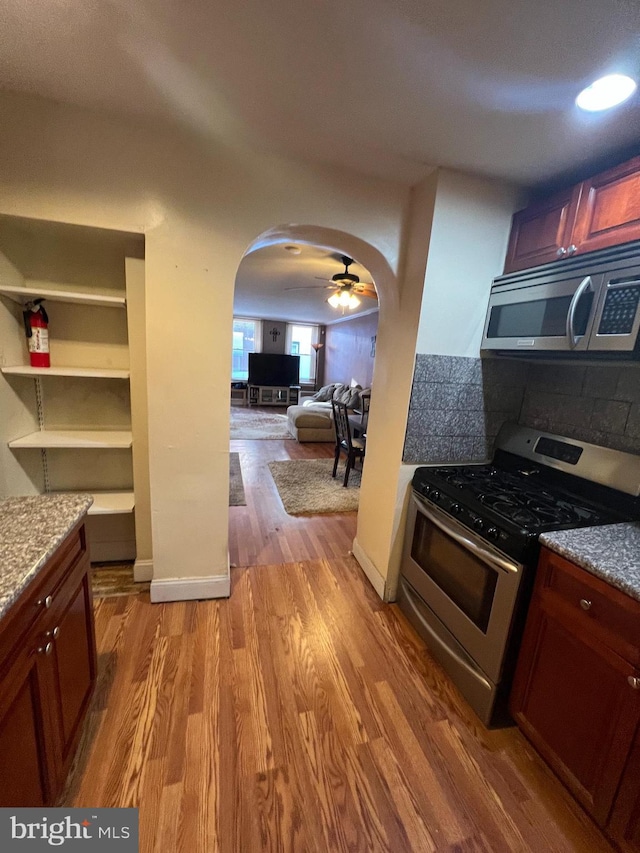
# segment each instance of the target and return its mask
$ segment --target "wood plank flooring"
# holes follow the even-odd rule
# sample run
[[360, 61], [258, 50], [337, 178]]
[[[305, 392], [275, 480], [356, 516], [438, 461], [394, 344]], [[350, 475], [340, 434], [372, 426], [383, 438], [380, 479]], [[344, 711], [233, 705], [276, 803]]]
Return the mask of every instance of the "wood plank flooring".
[[230, 507], [229, 540], [230, 561], [233, 566], [254, 566], [314, 559], [324, 556], [331, 558], [346, 556], [351, 548], [356, 530], [356, 513], [333, 513], [304, 517], [289, 516], [285, 511], [267, 465], [269, 461], [293, 459], [332, 458], [334, 450], [333, 443], [300, 443], [292, 440], [235, 440], [230, 442], [230, 450], [239, 452], [247, 506]]
[[515, 729], [487, 732], [476, 720], [396, 607], [379, 601], [352, 557], [233, 569], [230, 600], [151, 605], [146, 594], [95, 601], [100, 678], [83, 743], [64, 800], [64, 806], [139, 806], [142, 853], [301, 851], [448, 851], [452, 853], [510, 853], [514, 851], [608, 851], [612, 848]]
[[230, 443], [240, 453], [248, 506], [230, 508], [230, 555], [233, 564], [230, 600], [151, 605], [147, 593], [95, 600], [99, 677], [94, 701], [63, 801], [64, 806], [139, 806], [142, 853], [253, 853], [257, 851], [332, 853], [366, 851], [476, 853], [604, 853], [613, 849], [515, 728], [491, 732], [482, 727], [396, 607], [380, 601], [349, 552], [355, 531], [356, 513], [297, 518], [286, 515], [266, 465], [272, 459], [331, 457], [332, 445], [262, 440]]

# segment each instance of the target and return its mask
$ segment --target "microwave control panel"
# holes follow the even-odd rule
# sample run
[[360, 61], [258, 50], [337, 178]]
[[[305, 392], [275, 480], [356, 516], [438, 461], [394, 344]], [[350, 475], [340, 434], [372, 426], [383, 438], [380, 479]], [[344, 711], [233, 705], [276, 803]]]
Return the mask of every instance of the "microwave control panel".
[[640, 281], [634, 281], [627, 284], [618, 283], [609, 285], [606, 295], [597, 332], [598, 335], [628, 335], [632, 333], [640, 301]]

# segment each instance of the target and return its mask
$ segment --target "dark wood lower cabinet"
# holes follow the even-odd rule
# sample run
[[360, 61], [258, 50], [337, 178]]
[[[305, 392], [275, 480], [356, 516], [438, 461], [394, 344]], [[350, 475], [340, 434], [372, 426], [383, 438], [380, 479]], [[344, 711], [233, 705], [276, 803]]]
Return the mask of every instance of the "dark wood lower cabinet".
[[640, 851], [640, 730], [637, 730], [617, 795], [609, 826], [610, 833], [624, 851]]
[[636, 631], [640, 621], [640, 604], [559, 556], [543, 549], [510, 702], [511, 711], [519, 727], [592, 817], [627, 850], [640, 851], [640, 688], [640, 674]]
[[38, 806], [55, 803], [63, 787], [81, 731], [81, 727], [91, 697], [96, 675], [96, 655], [88, 556], [85, 545], [84, 529], [77, 527], [0, 622], [0, 807]]

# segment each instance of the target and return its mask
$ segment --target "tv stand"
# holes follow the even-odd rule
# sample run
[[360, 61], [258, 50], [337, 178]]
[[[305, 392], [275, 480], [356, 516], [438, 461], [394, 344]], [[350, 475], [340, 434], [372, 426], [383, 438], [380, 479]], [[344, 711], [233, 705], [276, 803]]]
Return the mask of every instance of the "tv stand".
[[267, 386], [255, 385], [249, 384], [249, 406], [289, 406], [298, 404], [299, 396], [300, 386]]

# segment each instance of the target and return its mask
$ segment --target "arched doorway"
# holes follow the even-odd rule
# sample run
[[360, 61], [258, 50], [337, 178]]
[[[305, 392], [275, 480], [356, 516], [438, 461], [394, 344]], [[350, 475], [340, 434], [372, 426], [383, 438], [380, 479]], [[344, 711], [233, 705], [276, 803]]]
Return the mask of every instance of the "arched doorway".
[[[285, 512], [270, 475], [269, 464], [287, 460], [322, 460], [331, 468], [334, 451], [334, 443], [299, 443], [295, 440], [267, 441], [236, 441], [232, 438], [230, 452], [241, 455], [246, 507], [230, 508], [229, 545], [231, 565], [259, 565], [345, 555], [351, 548], [356, 532], [356, 512], [314, 513], [307, 515], [290, 515]], [[320, 247], [330, 253], [343, 254], [355, 259], [370, 275], [378, 293], [380, 314], [396, 304], [398, 298], [395, 276], [386, 260], [378, 250], [351, 234], [315, 226], [292, 226], [275, 227], [256, 238], [244, 254], [242, 261], [272, 247], [291, 246], [305, 248]], [[375, 333], [368, 345], [373, 363], [373, 350], [378, 351]], [[268, 330], [277, 333], [277, 324]], [[349, 382], [354, 377], [345, 375], [345, 381]]]

